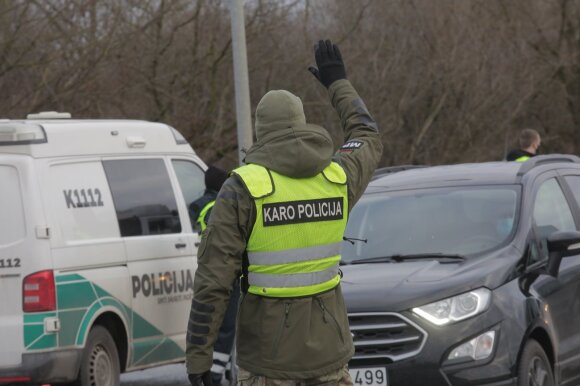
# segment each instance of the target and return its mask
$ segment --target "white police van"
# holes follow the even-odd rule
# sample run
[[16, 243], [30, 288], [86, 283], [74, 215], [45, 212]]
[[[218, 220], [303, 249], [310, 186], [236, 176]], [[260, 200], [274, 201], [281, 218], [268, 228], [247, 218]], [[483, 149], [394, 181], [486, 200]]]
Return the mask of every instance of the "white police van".
[[186, 325], [192, 296], [198, 239], [188, 215], [188, 204], [203, 194], [205, 166], [182, 136], [174, 129], [164, 124], [129, 120], [71, 120], [70, 114], [50, 112], [30, 115], [26, 120], [0, 120], [0, 384], [27, 384], [71, 382], [82, 385], [109, 386], [118, 385], [120, 372], [184, 360]]

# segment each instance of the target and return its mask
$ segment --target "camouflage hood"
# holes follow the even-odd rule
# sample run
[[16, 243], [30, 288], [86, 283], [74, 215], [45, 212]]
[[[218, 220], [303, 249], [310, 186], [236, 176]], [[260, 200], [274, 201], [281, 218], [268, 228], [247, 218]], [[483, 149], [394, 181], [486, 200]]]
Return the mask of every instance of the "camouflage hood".
[[334, 145], [328, 132], [321, 126], [306, 123], [301, 100], [290, 92], [283, 90], [276, 90], [266, 93], [259, 103], [256, 110], [256, 135], [257, 141], [249, 150], [245, 158], [245, 163], [252, 163], [261, 165], [287, 176], [294, 178], [302, 178], [314, 176], [322, 171], [331, 162], [331, 158], [334, 152]]

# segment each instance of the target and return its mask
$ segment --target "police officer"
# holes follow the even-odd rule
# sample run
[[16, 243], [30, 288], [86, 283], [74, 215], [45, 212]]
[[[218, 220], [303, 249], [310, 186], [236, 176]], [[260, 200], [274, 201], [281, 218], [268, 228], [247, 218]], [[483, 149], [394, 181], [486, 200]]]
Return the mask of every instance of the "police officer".
[[195, 229], [201, 232], [206, 228], [208, 219], [212, 209], [215, 204], [215, 200], [220, 189], [227, 178], [227, 172], [219, 168], [213, 166], [209, 166], [204, 175], [205, 189], [204, 194], [198, 199], [192, 202], [189, 206], [190, 217]]
[[539, 147], [541, 143], [541, 139], [540, 135], [536, 130], [532, 129], [523, 129], [520, 133], [518, 140], [520, 148], [515, 150], [510, 151], [506, 157], [507, 162], [508, 161], [524, 162], [532, 157], [536, 156]]
[[212, 365], [212, 347], [226, 306], [231, 282], [242, 273], [242, 299], [237, 323], [238, 385], [265, 384], [352, 384], [347, 367], [354, 350], [340, 284], [340, 248], [348, 213], [363, 193], [381, 157], [382, 146], [376, 124], [362, 100], [346, 77], [345, 67], [339, 49], [329, 41], [320, 41], [315, 49], [316, 68], [309, 69], [328, 90], [331, 101], [339, 116], [344, 132], [345, 143], [336, 153], [331, 137], [323, 127], [306, 123], [301, 99], [284, 90], [269, 91], [261, 100], [256, 109], [255, 124], [257, 141], [249, 150], [245, 159], [246, 165], [234, 170], [219, 194], [200, 246], [187, 338], [186, 363], [191, 385], [209, 385], [209, 370]]
[[[211, 372], [212, 383], [216, 385], [221, 384], [222, 379], [230, 359], [235, 337], [235, 323], [240, 293], [238, 280], [232, 286], [233, 290], [214, 348]], [[227, 178], [227, 171], [213, 166], [209, 166], [205, 173], [204, 179], [206, 189], [202, 197], [191, 203], [189, 207], [191, 217], [196, 229], [201, 232], [205, 230], [218, 193]]]

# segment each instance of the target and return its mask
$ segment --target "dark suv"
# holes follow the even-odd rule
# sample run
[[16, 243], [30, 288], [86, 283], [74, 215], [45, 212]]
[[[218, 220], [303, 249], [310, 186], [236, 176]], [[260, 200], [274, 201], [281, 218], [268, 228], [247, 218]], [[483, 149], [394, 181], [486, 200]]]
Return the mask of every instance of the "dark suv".
[[420, 168], [389, 173], [390, 169], [380, 170], [351, 214], [343, 243], [342, 286], [347, 305], [356, 352], [350, 364], [355, 385], [422, 386], [459, 385], [580, 386], [580, 224], [580, 158], [572, 155], [536, 156], [525, 163], [501, 162]]

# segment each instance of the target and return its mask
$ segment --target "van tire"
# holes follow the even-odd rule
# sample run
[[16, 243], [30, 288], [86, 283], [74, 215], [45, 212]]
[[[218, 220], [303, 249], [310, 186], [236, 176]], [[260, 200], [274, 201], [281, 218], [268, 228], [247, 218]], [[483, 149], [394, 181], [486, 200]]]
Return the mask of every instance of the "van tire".
[[111, 335], [106, 328], [96, 325], [90, 330], [85, 347], [83, 351], [78, 379], [74, 385], [77, 386], [120, 386], [120, 365], [118, 353], [116, 345]]
[[538, 342], [532, 339], [527, 342], [522, 352], [518, 368], [518, 386], [530, 386], [534, 385], [541, 386], [554, 386], [555, 384], [551, 365], [545, 352]]

